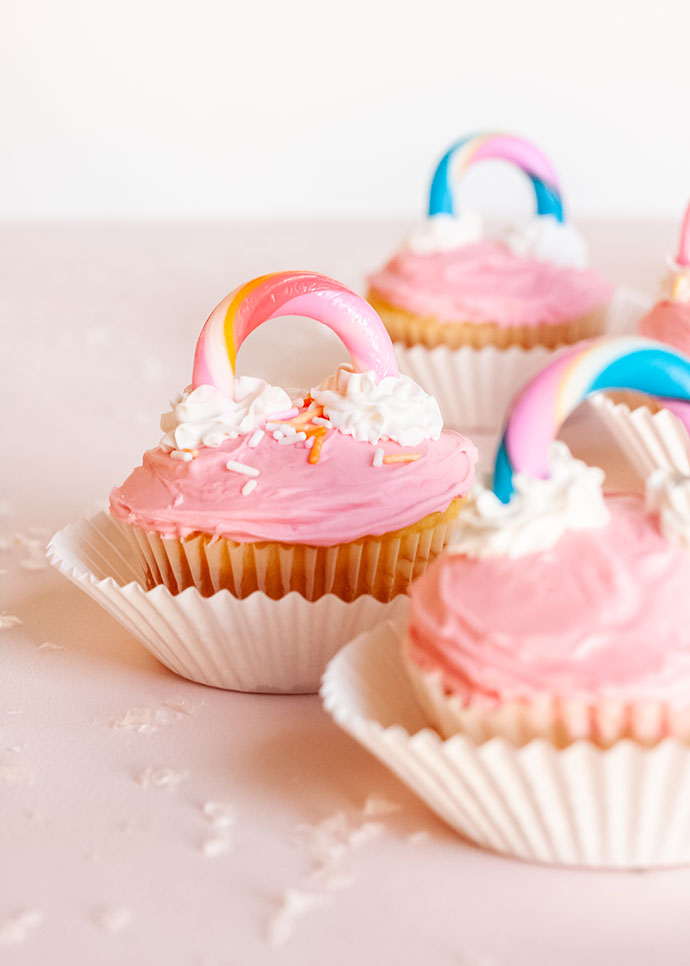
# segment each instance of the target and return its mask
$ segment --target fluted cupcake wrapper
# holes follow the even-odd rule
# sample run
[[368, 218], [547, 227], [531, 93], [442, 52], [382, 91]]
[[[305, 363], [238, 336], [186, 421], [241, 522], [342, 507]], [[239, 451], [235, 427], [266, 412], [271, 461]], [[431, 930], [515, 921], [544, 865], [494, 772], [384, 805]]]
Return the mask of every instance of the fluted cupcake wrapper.
[[655, 469], [668, 469], [690, 476], [690, 439], [682, 422], [668, 410], [662, 409], [655, 412], [643, 404], [634, 409], [625, 403], [615, 402], [604, 393], [593, 396], [592, 401], [598, 415], [634, 469], [644, 481]]
[[158, 660], [179, 675], [200, 683], [244, 692], [311, 693], [318, 690], [320, 677], [330, 658], [353, 636], [387, 618], [395, 620], [405, 608], [406, 598], [400, 596], [384, 604], [365, 594], [348, 603], [329, 593], [313, 603], [293, 591], [277, 601], [258, 591], [240, 601], [225, 589], [205, 598], [194, 586], [174, 595], [163, 585], [146, 591], [128, 542], [119, 526], [104, 512], [94, 517], [66, 527], [52, 538], [46, 550], [51, 563], [124, 625]]
[[690, 864], [690, 745], [668, 738], [651, 747], [624, 739], [606, 750], [589, 741], [577, 741], [562, 749], [543, 739], [518, 747], [501, 737], [479, 743], [461, 734], [444, 740], [429, 725], [428, 716], [418, 702], [400, 654], [405, 629], [386, 623], [357, 637], [331, 661], [325, 673], [321, 691], [325, 707], [337, 723], [377, 757], [459, 834], [486, 848], [526, 860], [560, 865], [628, 869]]
[[[514, 346], [504, 350], [489, 345], [479, 349], [466, 346], [454, 349], [439, 345], [429, 349], [421, 345], [408, 346], [401, 342], [394, 342], [399, 368], [437, 398], [446, 426], [465, 431], [494, 432], [500, 430], [509, 402], [526, 381], [542, 369], [557, 350], [541, 346], [525, 349]], [[639, 320], [649, 306], [649, 299], [631, 290], [618, 289], [608, 307], [603, 334], [622, 334], [636, 330]]]

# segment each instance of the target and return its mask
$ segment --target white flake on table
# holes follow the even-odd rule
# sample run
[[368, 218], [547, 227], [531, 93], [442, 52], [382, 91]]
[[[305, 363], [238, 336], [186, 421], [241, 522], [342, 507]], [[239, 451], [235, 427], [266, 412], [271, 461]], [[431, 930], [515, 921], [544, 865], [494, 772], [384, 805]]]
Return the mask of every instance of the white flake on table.
[[201, 849], [204, 855], [208, 857], [216, 857], [230, 851], [231, 845], [231, 841], [227, 835], [217, 835], [206, 839], [202, 842]]
[[95, 911], [93, 915], [93, 922], [102, 929], [108, 932], [113, 933], [119, 932], [130, 924], [133, 918], [131, 910], [124, 906], [107, 906]]
[[214, 830], [214, 834], [203, 841], [201, 847], [202, 852], [209, 857], [214, 857], [229, 852], [232, 844], [231, 829], [235, 821], [235, 813], [232, 805], [225, 803], [209, 800], [201, 807], [205, 818]]
[[376, 817], [382, 817], [393, 814], [401, 810], [402, 806], [398, 803], [378, 795], [372, 794], [366, 798], [362, 811], [363, 816]]
[[0, 923], [0, 946], [7, 946], [19, 944], [28, 939], [31, 934], [43, 921], [43, 914], [40, 910], [30, 909], [18, 912], [10, 916]]
[[22, 620], [15, 615], [4, 613], [0, 614], [0, 629], [8, 629], [14, 626], [22, 625]]
[[291, 935], [295, 919], [314, 908], [325, 905], [328, 900], [328, 896], [321, 893], [309, 892], [298, 889], [287, 889], [283, 896], [280, 907], [269, 923], [268, 934], [270, 942], [274, 945], [282, 945]]
[[407, 843], [414, 846], [422, 844], [430, 840], [431, 836], [427, 830], [420, 830], [409, 834], [406, 838]]
[[46, 569], [48, 565], [46, 558], [37, 558], [29, 557], [20, 561], [20, 567], [28, 571], [38, 571]]
[[209, 822], [216, 828], [227, 828], [233, 825], [235, 821], [235, 812], [232, 805], [225, 803], [208, 800], [202, 807], [202, 811]]
[[143, 772], [136, 776], [135, 781], [143, 787], [155, 787], [157, 788], [175, 786], [189, 778], [188, 772], [174, 769], [170, 767], [156, 768], [149, 766]]
[[193, 713], [185, 706], [166, 701], [160, 708], [132, 708], [126, 711], [121, 717], [113, 719], [106, 719], [104, 723], [108, 724], [116, 730], [123, 730], [146, 734], [150, 734], [183, 715], [188, 715]]
[[49, 640], [39, 644], [37, 650], [63, 650], [65, 645]]

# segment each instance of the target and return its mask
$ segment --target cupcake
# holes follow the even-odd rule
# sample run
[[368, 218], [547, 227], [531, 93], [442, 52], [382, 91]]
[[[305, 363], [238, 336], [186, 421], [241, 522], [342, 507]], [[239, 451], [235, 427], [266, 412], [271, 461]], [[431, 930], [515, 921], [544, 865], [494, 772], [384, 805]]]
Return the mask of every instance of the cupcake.
[[[410, 583], [451, 540], [463, 501], [473, 480], [476, 449], [457, 433], [445, 431], [437, 402], [408, 377], [399, 373], [391, 341], [374, 309], [341, 284], [314, 273], [284, 272], [260, 277], [234, 290], [212, 311], [197, 341], [191, 385], [175, 398], [161, 421], [163, 439], [110, 497], [110, 512], [127, 535], [149, 588], [163, 585], [174, 595], [192, 587], [207, 597], [225, 589], [240, 600], [258, 592], [276, 601], [293, 591], [312, 602], [330, 594], [347, 603], [367, 594], [384, 603], [406, 592]], [[246, 337], [266, 320], [287, 315], [302, 315], [321, 321], [341, 338], [353, 360], [307, 392], [282, 389], [250, 376], [235, 376], [235, 357]]]
[[668, 344], [690, 356], [690, 204], [685, 212], [678, 249], [676, 256], [669, 260], [669, 271], [662, 288], [661, 299], [641, 320], [639, 328], [641, 334]]
[[[496, 429], [508, 400], [526, 377], [541, 367], [554, 349], [602, 333], [613, 287], [587, 265], [586, 245], [572, 226], [566, 222], [557, 177], [548, 159], [534, 146], [519, 138], [499, 133], [466, 137], [451, 147], [439, 163], [432, 181], [427, 222], [411, 235], [384, 268], [369, 278], [368, 298], [381, 317], [395, 344], [401, 367], [428, 390], [437, 393], [446, 422], [463, 427]], [[452, 179], [478, 161], [491, 158], [511, 161], [531, 179], [536, 199], [536, 215], [526, 223], [489, 232], [479, 213], [456, 210]]]
[[464, 512], [456, 543], [413, 587], [405, 662], [425, 708], [443, 736], [462, 734], [479, 743], [501, 736], [518, 747], [540, 738], [560, 749], [582, 739], [606, 749], [626, 739], [651, 747], [669, 736], [690, 743], [690, 610], [686, 589], [690, 581], [690, 477], [660, 469], [647, 480], [646, 493], [603, 494], [603, 471], [574, 460], [562, 443], [550, 443], [564, 419], [586, 395], [597, 390], [626, 388], [686, 400], [690, 399], [690, 360], [643, 338], [597, 340], [564, 351], [518, 395], [508, 419], [496, 461], [493, 490], [477, 487]]
[[[684, 400], [656, 398], [628, 391], [602, 394], [595, 401], [599, 415], [622, 451], [641, 477], [645, 478], [656, 468], [668, 469], [685, 474], [690, 472], [690, 407]], [[642, 335], [669, 345], [686, 355], [690, 355], [690, 206], [688, 206], [683, 222], [677, 254], [668, 260], [668, 272], [662, 286], [661, 298], [639, 321], [639, 330]]]

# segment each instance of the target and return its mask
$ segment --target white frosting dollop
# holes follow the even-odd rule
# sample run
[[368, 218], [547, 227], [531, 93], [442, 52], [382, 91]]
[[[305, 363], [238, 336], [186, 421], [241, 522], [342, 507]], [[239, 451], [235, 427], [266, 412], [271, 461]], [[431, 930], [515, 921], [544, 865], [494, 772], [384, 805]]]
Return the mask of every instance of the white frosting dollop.
[[340, 365], [336, 372], [311, 392], [312, 399], [323, 406], [324, 414], [334, 428], [359, 440], [375, 443], [384, 437], [405, 446], [416, 446], [424, 439], [438, 440], [443, 427], [441, 412], [435, 398], [423, 391], [420, 386], [407, 376], [385, 377], [377, 382], [373, 372], [355, 372], [350, 365]]
[[569, 224], [560, 222], [552, 215], [536, 216], [522, 224], [489, 231], [480, 213], [465, 211], [458, 215], [438, 214], [430, 217], [405, 239], [403, 247], [412, 252], [422, 255], [448, 251], [488, 239], [504, 242], [516, 255], [553, 263], [565, 267], [585, 268], [588, 263], [587, 245], [581, 235]]
[[514, 479], [514, 492], [508, 504], [502, 503], [491, 490], [476, 482], [460, 517], [457, 535], [448, 552], [461, 554], [478, 559], [494, 556], [514, 558], [550, 549], [565, 531], [602, 527], [609, 522], [609, 512], [604, 500], [603, 489], [604, 472], [573, 458], [564, 443], [557, 441], [551, 444], [549, 455], [549, 478], [537, 479], [518, 472]]
[[660, 469], [653, 472], [646, 480], [646, 507], [648, 512], [658, 515], [661, 531], [670, 544], [690, 549], [690, 478], [676, 471]]
[[161, 416], [160, 426], [164, 433], [160, 446], [165, 450], [192, 449], [201, 445], [215, 447], [231, 436], [248, 434], [263, 425], [268, 417], [285, 413], [295, 405], [287, 391], [254, 377], [241, 376], [235, 379], [234, 398], [228, 397], [213, 386], [202, 385], [192, 390], [190, 386], [171, 401], [171, 411]]
[[483, 240], [486, 236], [484, 222], [480, 212], [466, 211], [457, 216], [443, 213], [431, 216], [427, 219], [405, 239], [404, 247], [417, 254], [430, 254], [436, 252], [446, 251]]
[[588, 261], [587, 247], [581, 235], [569, 224], [560, 222], [552, 215], [536, 216], [524, 224], [511, 227], [505, 234], [502, 239], [515, 254], [524, 257], [531, 257], [541, 261], [551, 262], [564, 267], [586, 268]]

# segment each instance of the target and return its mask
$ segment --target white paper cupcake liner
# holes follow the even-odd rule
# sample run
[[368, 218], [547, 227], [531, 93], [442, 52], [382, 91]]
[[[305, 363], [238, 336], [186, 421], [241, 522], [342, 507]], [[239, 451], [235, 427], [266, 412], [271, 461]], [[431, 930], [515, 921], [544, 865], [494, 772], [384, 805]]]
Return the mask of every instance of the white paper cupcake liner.
[[123, 624], [158, 660], [177, 674], [199, 683], [239, 691], [289, 693], [310, 693], [318, 691], [320, 678], [330, 658], [353, 636], [385, 619], [398, 620], [406, 611], [407, 598], [401, 596], [386, 604], [364, 595], [349, 604], [330, 594], [310, 603], [294, 591], [275, 601], [259, 591], [240, 601], [225, 590], [205, 598], [193, 587], [173, 596], [164, 586], [144, 590], [127, 541], [118, 525], [104, 512], [92, 518], [66, 527], [57, 533], [48, 544], [47, 553], [51, 563]]
[[625, 403], [615, 403], [604, 394], [597, 394], [590, 399], [598, 415], [631, 465], [644, 481], [656, 469], [668, 469], [690, 476], [690, 439], [682, 422], [668, 410], [663, 409], [653, 413], [647, 406], [643, 405], [631, 410]]
[[561, 750], [541, 739], [519, 748], [499, 737], [479, 744], [460, 734], [444, 741], [429, 725], [399, 655], [405, 628], [386, 623], [360, 635], [332, 660], [323, 678], [322, 692], [325, 708], [338, 724], [375, 755], [453, 829], [480, 846], [522, 859], [558, 865], [624, 869], [678, 866], [690, 863], [690, 746], [668, 738], [650, 749], [625, 739], [606, 750], [581, 740]]
[[[437, 398], [446, 426], [465, 431], [495, 432], [500, 428], [507, 408], [513, 397], [528, 379], [544, 367], [555, 351], [544, 347], [499, 349], [491, 346], [480, 349], [465, 346], [454, 350], [441, 345], [430, 349], [420, 345], [409, 347], [398, 341], [394, 345], [400, 370]], [[608, 308], [605, 329], [607, 335], [636, 331], [639, 320], [649, 307], [649, 299], [639, 293], [624, 289], [617, 289]]]

